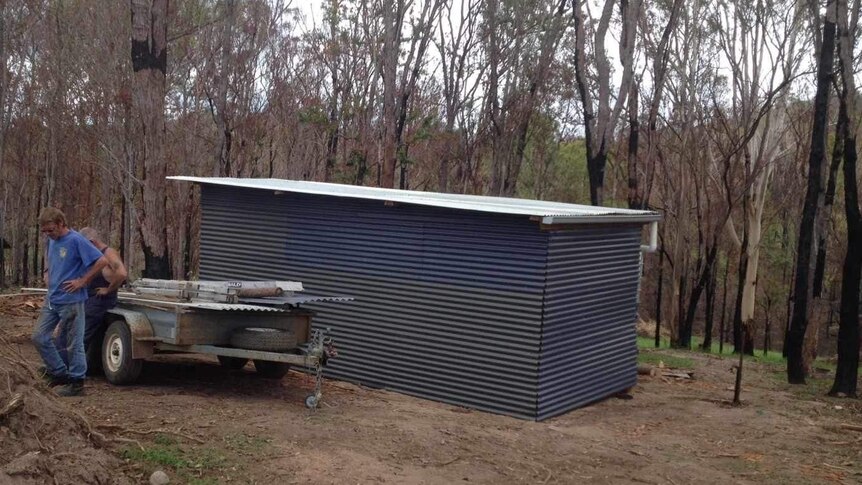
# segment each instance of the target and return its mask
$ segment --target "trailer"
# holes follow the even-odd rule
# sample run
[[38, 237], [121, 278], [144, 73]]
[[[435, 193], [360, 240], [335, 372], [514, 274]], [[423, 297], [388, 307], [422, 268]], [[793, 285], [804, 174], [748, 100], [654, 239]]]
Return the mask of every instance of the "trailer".
[[323, 369], [328, 359], [336, 355], [333, 343], [326, 329], [312, 329], [313, 312], [300, 306], [304, 303], [323, 301], [349, 301], [353, 298], [306, 295], [296, 293], [302, 290], [298, 283], [288, 282], [197, 282], [158, 280], [140, 280], [132, 284], [133, 292], [120, 292], [117, 307], [108, 311], [101, 326], [87, 349], [88, 372], [92, 375], [101, 371], [109, 382], [116, 385], [127, 385], [135, 382], [140, 376], [144, 361], [159, 353], [181, 353], [216, 355], [220, 364], [229, 369], [240, 369], [252, 360], [256, 373], [268, 378], [281, 379], [293, 366], [305, 370], [315, 376], [315, 388], [305, 399], [305, 405], [311, 409], [316, 408], [322, 396]]

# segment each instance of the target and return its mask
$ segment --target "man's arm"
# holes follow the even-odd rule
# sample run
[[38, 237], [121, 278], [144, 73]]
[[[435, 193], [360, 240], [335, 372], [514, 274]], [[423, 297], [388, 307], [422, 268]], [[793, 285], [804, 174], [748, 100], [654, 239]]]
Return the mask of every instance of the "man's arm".
[[128, 277], [127, 271], [120, 257], [118, 252], [111, 248], [109, 248], [104, 252], [104, 256], [107, 260], [107, 265], [111, 270], [111, 277], [109, 280], [110, 285], [106, 288], [99, 288], [96, 293], [101, 296], [107, 295], [117, 290]]
[[66, 281], [62, 286], [64, 291], [69, 292], [73, 292], [86, 287], [89, 283], [108, 263], [107, 259], [103, 256], [101, 256], [92, 264], [86, 274], [79, 278]]

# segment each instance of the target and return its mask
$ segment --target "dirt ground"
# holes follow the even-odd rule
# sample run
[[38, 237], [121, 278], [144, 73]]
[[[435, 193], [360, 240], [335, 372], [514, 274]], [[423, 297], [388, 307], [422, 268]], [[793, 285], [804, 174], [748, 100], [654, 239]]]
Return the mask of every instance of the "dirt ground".
[[[854, 399], [834, 399], [823, 396], [831, 380], [826, 373], [802, 387], [784, 384], [782, 367], [747, 361], [741, 407], [731, 407], [734, 360], [690, 352], [661, 351], [662, 355], [693, 360], [694, 380], [641, 376], [629, 399], [611, 398], [544, 422], [530, 422], [334, 381], [326, 381], [322, 406], [314, 411], [304, 408], [303, 399], [313, 386], [310, 377], [293, 371], [279, 383], [257, 377], [251, 368], [229, 372], [207, 357], [161, 356], [145, 365], [141, 380], [133, 386], [115, 387], [98, 377], [87, 382], [86, 396], [51, 400], [84, 416], [92, 429], [106, 438], [107, 443], [91, 439], [94, 448], [108, 451], [114, 459], [69, 453], [68, 460], [100, 460], [115, 473], [109, 482], [147, 483], [154, 470], [164, 470], [174, 483], [229, 483], [252, 484], [291, 483], [636, 483], [659, 484], [716, 483], [862, 483], [862, 403]], [[29, 341], [33, 317], [0, 315], [0, 335], [6, 335], [4, 345], [35, 367], [40, 361]], [[0, 416], [0, 473], [27, 454], [27, 447], [2, 446], [2, 440], [9, 440], [8, 423]], [[51, 483], [49, 478], [19, 472], [17, 483]], [[107, 483], [104, 477], [80, 477], [78, 483]]]

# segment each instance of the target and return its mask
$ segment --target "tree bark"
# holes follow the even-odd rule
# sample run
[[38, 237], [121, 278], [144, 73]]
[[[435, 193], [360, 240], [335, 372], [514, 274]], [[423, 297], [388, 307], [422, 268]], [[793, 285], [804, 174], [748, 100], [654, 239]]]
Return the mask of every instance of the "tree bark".
[[[753, 354], [753, 346], [749, 349], [746, 345], [746, 329], [742, 317], [742, 311], [743, 289], [745, 284], [746, 274], [745, 272], [748, 266], [748, 254], [742, 249], [740, 256], [738, 277], [737, 294], [734, 307], [733, 329], [734, 353], [744, 352], [750, 355]], [[746, 246], [745, 235], [742, 243], [743, 248]]]
[[638, 153], [639, 133], [638, 108], [638, 83], [632, 83], [631, 89], [629, 93], [629, 101], [628, 105], [629, 117], [629, 130], [627, 158], [628, 198], [628, 206], [632, 209], [642, 209], [644, 205], [643, 197], [638, 182]]
[[594, 65], [596, 70], [595, 81], [597, 88], [595, 99], [597, 107], [593, 107], [592, 83], [588, 77], [588, 63], [586, 55], [587, 29], [587, 18], [583, 8], [584, 1], [576, 0], [574, 4], [575, 42], [575, 80], [583, 109], [588, 173], [589, 177], [591, 204], [601, 206], [604, 202], [604, 175], [608, 156], [613, 136], [621, 111], [625, 105], [633, 78], [635, 37], [637, 32], [637, 21], [641, 8], [641, 0], [623, 0], [619, 1], [621, 22], [620, 50], [618, 60], [623, 68], [616, 102], [611, 107], [611, 65], [604, 48], [606, 38], [616, 0], [606, 0], [602, 8], [601, 14], [595, 25], [595, 33], [592, 40], [594, 59], [589, 65]]
[[838, 358], [835, 378], [829, 394], [835, 396], [843, 395], [856, 398], [857, 390], [860, 343], [859, 316], [860, 286], [860, 273], [862, 273], [862, 212], [860, 212], [857, 179], [857, 150], [855, 97], [856, 92], [853, 68], [853, 37], [859, 4], [854, 2], [853, 22], [848, 21], [848, 0], [839, 0], [837, 10], [839, 30], [838, 54], [841, 77], [841, 89], [839, 97], [839, 126], [842, 132], [839, 137], [844, 141], [843, 160], [845, 213], [847, 221], [847, 251], [842, 272], [840, 315], [837, 346]]
[[708, 250], [703, 267], [695, 284], [692, 289], [686, 313], [685, 314], [685, 319], [680, 323], [678, 340], [676, 346], [683, 348], [690, 348], [693, 326], [700, 299], [706, 287], [711, 276], [717, 255], [717, 244], [715, 241]]
[[812, 258], [815, 227], [819, 210], [823, 200], [823, 182], [825, 163], [829, 100], [833, 76], [836, 29], [836, 10], [835, 0], [828, 0], [817, 72], [817, 86], [814, 101], [814, 109], [811, 144], [808, 167], [808, 182], [801, 221], [796, 262], [796, 275], [794, 285], [794, 303], [787, 345], [788, 355], [787, 364], [788, 382], [794, 384], [806, 383], [807, 365], [803, 357], [803, 345], [810, 316], [810, 304], [812, 296]]
[[658, 284], [656, 300], [656, 314], [655, 339], [655, 347], [659, 349], [661, 341], [661, 332], [662, 310], [663, 284], [664, 280], [663, 276], [664, 268], [663, 264], [664, 258], [664, 250], [659, 251], [659, 261]]
[[729, 267], [730, 263], [728, 259], [725, 268], [725, 272], [723, 280], [723, 291], [719, 337], [719, 354], [723, 354], [723, 347], [726, 337], [726, 328], [727, 304]]
[[222, 177], [231, 177], [233, 172], [231, 157], [233, 132], [227, 109], [228, 99], [228, 88], [232, 64], [234, 31], [236, 20], [236, 0], [224, 0], [225, 14], [222, 27], [221, 47], [215, 106], [216, 110], [215, 117], [218, 132], [217, 159], [216, 175]]
[[338, 24], [341, 18], [339, 14], [340, 4], [339, 0], [330, 0], [329, 9], [326, 15], [326, 19], [330, 27], [329, 45], [327, 51], [331, 53], [332, 57], [329, 61], [330, 80], [332, 92], [330, 93], [326, 160], [325, 158], [323, 181], [328, 182], [332, 181], [336, 160], [340, 131], [339, 102], [341, 91], [339, 76], [341, 50], [338, 35]]
[[844, 153], [844, 144], [838, 140], [845, 133], [841, 128], [841, 123], [848, 120], [839, 116], [836, 127], [836, 139], [834, 143], [828, 175], [826, 190], [824, 197], [823, 210], [818, 219], [818, 224], [816, 233], [817, 241], [815, 246], [817, 251], [813, 276], [812, 293], [813, 298], [821, 298], [826, 267], [826, 261], [828, 237], [827, 229], [829, 220], [832, 214], [837, 186], [838, 173]]
[[400, 48], [400, 33], [403, 16], [404, 0], [388, 0], [383, 3], [383, 14], [384, 32], [381, 73], [383, 81], [383, 94], [382, 117], [383, 130], [382, 134], [381, 167], [379, 186], [386, 188], [394, 188], [397, 151], [396, 132], [397, 117], [396, 96], [396, 78]]
[[710, 276], [707, 284], [706, 293], [705, 322], [704, 337], [701, 345], [701, 349], [707, 352], [711, 350], [713, 329], [714, 329], [714, 322], [716, 287], [717, 272], [715, 268], [710, 271]]
[[142, 187], [140, 217], [141, 223], [139, 228], [144, 259], [143, 276], [151, 278], [171, 278], [171, 267], [167, 247], [166, 202], [165, 180], [166, 172], [166, 162], [164, 156], [165, 128], [165, 104], [167, 53], [167, 22], [168, 0], [131, 0], [132, 37], [131, 57], [134, 74], [134, 89], [132, 98], [135, 145], [134, 153], [137, 159], [135, 166], [139, 168]]

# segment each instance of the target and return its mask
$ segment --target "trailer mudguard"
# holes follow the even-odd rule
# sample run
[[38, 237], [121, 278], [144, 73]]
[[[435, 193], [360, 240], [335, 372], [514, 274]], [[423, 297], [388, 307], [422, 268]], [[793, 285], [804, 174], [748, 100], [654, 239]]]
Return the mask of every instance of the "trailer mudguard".
[[153, 356], [155, 344], [152, 326], [147, 317], [142, 313], [137, 311], [120, 308], [114, 308], [107, 311], [107, 313], [116, 316], [115, 320], [121, 320], [125, 322], [130, 330], [132, 338], [132, 359], [145, 359]]

